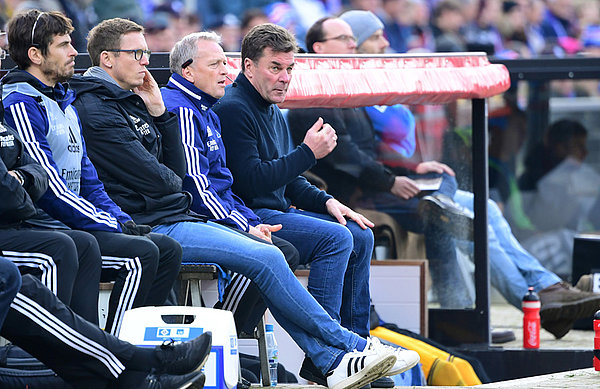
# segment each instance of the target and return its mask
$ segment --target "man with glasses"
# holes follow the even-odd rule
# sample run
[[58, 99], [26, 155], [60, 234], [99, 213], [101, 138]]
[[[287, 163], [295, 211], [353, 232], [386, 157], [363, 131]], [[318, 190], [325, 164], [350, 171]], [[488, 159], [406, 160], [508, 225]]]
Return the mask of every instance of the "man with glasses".
[[[10, 71], [2, 80], [3, 105], [6, 110], [6, 122], [16, 129], [28, 152], [44, 169], [49, 177], [49, 188], [36, 203], [42, 210], [26, 222], [31, 225], [60, 230], [69, 228], [86, 231], [94, 236], [102, 256], [96, 263], [103, 268], [101, 279], [115, 281], [109, 304], [106, 331], [118, 335], [124, 311], [144, 305], [163, 305], [178, 274], [181, 257], [181, 246], [168, 236], [150, 233], [150, 227], [137, 224], [108, 197], [94, 167], [89, 160], [81, 134], [79, 118], [71, 104], [75, 96], [65, 83], [73, 74], [76, 52], [72, 46], [69, 34], [73, 30], [70, 20], [57, 12], [43, 12], [32, 10], [13, 17], [8, 24], [9, 53], [18, 67]], [[87, 304], [97, 307], [98, 279], [90, 273], [81, 285], [82, 291], [94, 291], [96, 298]]]
[[419, 354], [412, 354], [400, 361], [395, 352], [345, 329], [324, 310], [299, 282], [289, 268], [281, 251], [266, 241], [253, 239], [239, 232], [191, 211], [191, 196], [182, 190], [182, 182], [186, 174], [186, 159], [176, 116], [165, 109], [158, 86], [146, 69], [147, 58], [136, 60], [133, 53], [115, 52], [111, 50], [146, 50], [142, 27], [131, 21], [117, 18], [104, 21], [92, 29], [88, 37], [88, 50], [93, 65], [82, 79], [74, 79], [72, 84], [79, 94], [75, 104], [82, 118], [83, 131], [91, 156], [111, 196], [138, 221], [150, 224], [155, 231], [165, 233], [179, 241], [183, 248], [183, 262], [214, 262], [255, 282], [275, 318], [323, 372], [333, 371], [327, 382], [334, 389], [360, 387], [386, 373], [398, 361], [405, 369], [417, 363]]

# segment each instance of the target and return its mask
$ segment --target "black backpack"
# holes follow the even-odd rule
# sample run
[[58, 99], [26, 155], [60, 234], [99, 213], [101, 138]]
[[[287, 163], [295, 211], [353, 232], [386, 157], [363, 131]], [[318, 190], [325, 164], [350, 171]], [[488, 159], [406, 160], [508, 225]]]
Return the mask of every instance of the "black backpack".
[[7, 389], [21, 389], [25, 388], [32, 389], [71, 389], [73, 388], [60, 378], [57, 374], [42, 363], [20, 348], [12, 344], [0, 347], [0, 388]]

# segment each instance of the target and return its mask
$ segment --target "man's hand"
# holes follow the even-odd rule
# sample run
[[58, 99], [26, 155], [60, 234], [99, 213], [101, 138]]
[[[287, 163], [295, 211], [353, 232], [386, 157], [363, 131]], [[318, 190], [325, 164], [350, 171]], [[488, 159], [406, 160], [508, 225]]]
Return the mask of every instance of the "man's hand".
[[374, 225], [371, 221], [361, 214], [354, 211], [350, 208], [344, 205], [335, 199], [329, 199], [326, 203], [326, 208], [329, 214], [335, 218], [336, 218], [339, 223], [343, 225], [347, 225], [346, 218], [353, 220], [363, 229], [367, 229], [369, 227], [374, 227]]
[[320, 159], [328, 155], [337, 145], [337, 136], [334, 129], [328, 124], [323, 124], [323, 119], [319, 118], [307, 132], [303, 141], [311, 150], [315, 156], [316, 159]]
[[124, 223], [120, 223], [121, 227], [122, 233], [129, 235], [138, 236], [144, 236], [148, 234], [152, 231], [151, 227], [147, 225], [137, 225], [133, 220], [129, 220]]
[[426, 161], [428, 162], [423, 162], [417, 165], [416, 170], [415, 168], [416, 173], [420, 174], [424, 174], [432, 172], [441, 174], [446, 173], [452, 176], [455, 176], [455, 172], [451, 168], [445, 164], [435, 161]]
[[411, 179], [407, 177], [403, 176], [396, 176], [394, 183], [391, 189], [391, 193], [400, 198], [407, 200], [417, 195], [420, 191], [416, 183]]
[[140, 96], [144, 102], [149, 113], [152, 117], [157, 117], [163, 114], [166, 109], [158, 85], [148, 70], [145, 68], [145, 76], [142, 85], [133, 89], [133, 92]]
[[248, 232], [253, 235], [260, 238], [272, 243], [271, 233], [278, 231], [282, 228], [281, 224], [274, 225], [264, 224], [260, 224], [256, 226], [250, 226], [249, 230]]

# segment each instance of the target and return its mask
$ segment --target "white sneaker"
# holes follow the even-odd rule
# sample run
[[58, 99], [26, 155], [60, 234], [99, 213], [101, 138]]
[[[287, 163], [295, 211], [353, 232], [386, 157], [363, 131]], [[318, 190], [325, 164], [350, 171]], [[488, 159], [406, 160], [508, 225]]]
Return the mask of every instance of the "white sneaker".
[[396, 361], [392, 368], [388, 371], [387, 375], [396, 375], [412, 368], [420, 361], [420, 357], [418, 353], [414, 351], [391, 346], [385, 345], [376, 337], [372, 336], [367, 339], [367, 345], [366, 350], [372, 350], [376, 352], [392, 352], [396, 357]]
[[360, 388], [369, 383], [387, 374], [388, 370], [395, 364], [396, 360], [395, 354], [387, 350], [376, 350], [378, 351], [366, 350], [361, 352], [353, 351], [345, 354], [338, 366], [327, 374], [327, 385], [329, 389], [351, 389]]

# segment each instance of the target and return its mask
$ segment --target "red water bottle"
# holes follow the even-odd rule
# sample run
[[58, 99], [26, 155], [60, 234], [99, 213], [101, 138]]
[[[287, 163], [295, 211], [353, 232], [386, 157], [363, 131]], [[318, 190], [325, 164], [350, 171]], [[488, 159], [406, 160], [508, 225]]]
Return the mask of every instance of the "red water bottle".
[[595, 333], [594, 338], [594, 351], [593, 364], [596, 371], [600, 371], [600, 310], [595, 313], [594, 317], [593, 328]]
[[523, 324], [523, 347], [527, 349], [535, 349], [539, 348], [540, 338], [540, 313], [539, 315], [541, 304], [538, 296], [534, 291], [534, 287], [529, 287], [528, 292], [523, 298], [522, 305], [522, 309], [524, 313]]

